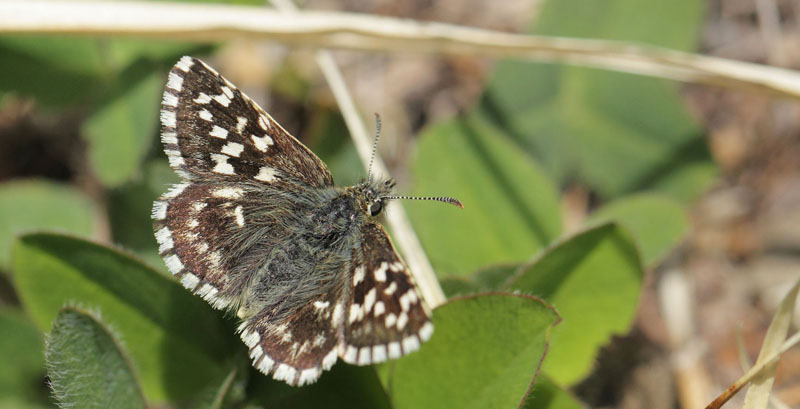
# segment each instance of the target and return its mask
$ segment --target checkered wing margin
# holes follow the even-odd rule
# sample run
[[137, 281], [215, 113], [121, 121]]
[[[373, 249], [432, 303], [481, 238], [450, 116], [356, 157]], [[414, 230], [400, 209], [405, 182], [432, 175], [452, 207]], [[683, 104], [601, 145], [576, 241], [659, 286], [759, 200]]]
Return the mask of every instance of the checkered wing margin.
[[162, 141], [171, 166], [183, 177], [190, 180], [198, 178], [230, 182], [239, 181], [259, 183], [300, 183], [310, 187], [332, 186], [333, 182], [332, 176], [323, 162], [307, 148], [287, 132], [253, 101], [212, 68], [196, 58], [185, 56], [170, 71], [162, 102], [161, 118], [162, 128]]
[[393, 359], [417, 350], [422, 342], [428, 341], [433, 332], [433, 324], [429, 318], [430, 314], [408, 270], [400, 259], [382, 226], [373, 222], [369, 222], [362, 227], [361, 255], [355, 259], [361, 262], [356, 263], [351, 277], [352, 291], [344, 318], [345, 324], [344, 339], [339, 348], [339, 354], [345, 362], [361, 365], [383, 362], [388, 359]]

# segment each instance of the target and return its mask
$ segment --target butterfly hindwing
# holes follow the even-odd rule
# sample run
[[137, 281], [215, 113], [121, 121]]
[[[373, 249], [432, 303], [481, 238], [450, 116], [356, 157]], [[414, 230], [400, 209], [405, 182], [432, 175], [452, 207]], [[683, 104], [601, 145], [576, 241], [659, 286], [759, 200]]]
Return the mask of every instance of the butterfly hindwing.
[[325, 164], [311, 151], [287, 132], [253, 101], [212, 68], [196, 58], [184, 57], [170, 71], [162, 102], [161, 118], [162, 126], [162, 141], [171, 166], [180, 174], [188, 179], [201, 178], [205, 180], [238, 181], [261, 183], [300, 183], [310, 187], [332, 186], [333, 179]]
[[399, 258], [385, 230], [378, 223], [368, 222], [361, 228], [361, 247], [351, 275], [352, 292], [345, 315], [345, 324], [344, 341], [340, 348], [340, 355], [347, 363], [363, 365], [381, 362], [402, 356], [419, 348], [421, 342], [427, 341], [433, 333], [433, 327], [426, 306], [408, 270]]

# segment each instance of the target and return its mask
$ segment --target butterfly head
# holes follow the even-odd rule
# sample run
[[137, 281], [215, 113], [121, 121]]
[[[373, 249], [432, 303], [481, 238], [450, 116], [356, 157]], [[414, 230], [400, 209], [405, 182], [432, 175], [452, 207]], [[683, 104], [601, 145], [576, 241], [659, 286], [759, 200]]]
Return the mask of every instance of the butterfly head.
[[364, 212], [373, 217], [379, 215], [385, 207], [386, 200], [392, 198], [391, 193], [395, 185], [395, 181], [391, 179], [376, 180], [368, 179], [355, 186], [357, 197], [358, 207]]

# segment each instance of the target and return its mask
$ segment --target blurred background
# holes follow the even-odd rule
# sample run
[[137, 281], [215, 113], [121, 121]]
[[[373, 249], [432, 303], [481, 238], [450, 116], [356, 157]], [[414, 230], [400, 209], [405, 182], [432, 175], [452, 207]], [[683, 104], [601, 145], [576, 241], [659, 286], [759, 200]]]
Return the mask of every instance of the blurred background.
[[[576, 231], [603, 212], [633, 219], [631, 231], [655, 237], [656, 245], [639, 248], [646, 271], [630, 330], [606, 341], [586, 373], [569, 380], [571, 393], [591, 407], [658, 408], [690, 407], [690, 402], [708, 402], [741, 375], [740, 351], [755, 358], [776, 307], [800, 273], [800, 104], [793, 99], [579, 67], [459, 56], [335, 51], [334, 56], [369, 126], [374, 111], [383, 117], [380, 153], [403, 194], [456, 196], [465, 203], [465, 212], [423, 203], [404, 204], [448, 295], [459, 293], [459, 281], [488, 266], [522, 263], [563, 235]], [[119, 247], [164, 273], [149, 219], [152, 201], [178, 179], [169, 167], [158, 140], [158, 106], [168, 70], [182, 54], [201, 57], [249, 95], [328, 164], [338, 185], [353, 184], [365, 175], [335, 101], [314, 60], [313, 50], [292, 48], [273, 42], [242, 39], [212, 45], [149, 39], [1, 35], [0, 40], [0, 327], [30, 335], [27, 342], [0, 346], [3, 354], [23, 348], [31, 353], [14, 353], [18, 366], [0, 365], [0, 392], [24, 396], [19, 400], [49, 406], [40, 354], [41, 338], [20, 307], [12, 276], [12, 242], [19, 233], [44, 229], [61, 231]], [[354, 12], [480, 27], [500, 31], [630, 41], [719, 57], [800, 70], [800, 3], [789, 0], [642, 1], [638, 0], [516, 0], [366, 1], [311, 0], [300, 5], [304, 9]], [[787, 351], [778, 367], [774, 394], [790, 407], [800, 407], [800, 349]], [[687, 392], [684, 381], [698, 389]]]

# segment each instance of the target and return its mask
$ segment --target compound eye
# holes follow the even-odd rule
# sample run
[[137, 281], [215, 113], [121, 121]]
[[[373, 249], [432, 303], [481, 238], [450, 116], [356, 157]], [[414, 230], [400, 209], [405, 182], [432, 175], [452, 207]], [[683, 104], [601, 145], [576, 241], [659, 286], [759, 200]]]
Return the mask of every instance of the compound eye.
[[371, 216], [375, 216], [379, 214], [382, 210], [382, 202], [380, 201], [375, 201], [370, 205], [369, 210]]

